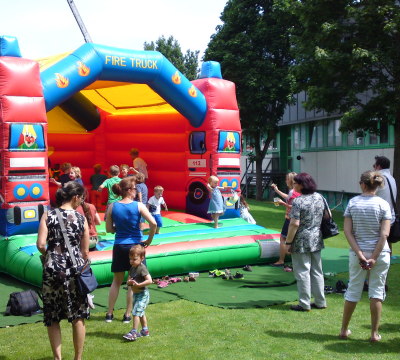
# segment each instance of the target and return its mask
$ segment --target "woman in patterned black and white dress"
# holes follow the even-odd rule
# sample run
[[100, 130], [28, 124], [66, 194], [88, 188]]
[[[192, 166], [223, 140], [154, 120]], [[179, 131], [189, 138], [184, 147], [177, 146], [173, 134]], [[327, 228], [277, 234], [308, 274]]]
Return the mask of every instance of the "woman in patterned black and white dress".
[[[87, 298], [79, 293], [76, 284], [76, 279], [72, 261], [66, 246], [57, 215], [55, 210], [50, 210], [42, 216], [39, 227], [37, 245], [39, 252], [44, 256], [43, 279], [42, 289], [43, 301], [44, 323], [47, 328], [54, 359], [61, 359], [61, 337], [60, 320], [65, 319], [72, 323], [75, 354], [74, 360], [81, 359], [82, 355], [85, 336], [85, 319], [89, 318], [89, 310]], [[57, 190], [56, 197], [57, 205], [61, 214], [73, 252], [79, 265], [83, 265], [89, 254], [89, 233], [86, 218], [74, 210], [81, 204], [84, 188], [76, 182], [67, 182], [65, 186]]]

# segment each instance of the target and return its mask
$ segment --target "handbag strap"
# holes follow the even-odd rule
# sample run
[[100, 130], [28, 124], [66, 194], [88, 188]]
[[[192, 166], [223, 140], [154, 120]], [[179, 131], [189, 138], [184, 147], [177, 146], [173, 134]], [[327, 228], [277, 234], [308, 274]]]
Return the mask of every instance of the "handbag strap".
[[63, 218], [62, 218], [60, 210], [57, 207], [55, 210], [61, 229], [66, 246], [69, 253], [74, 267], [77, 268], [78, 266], [76, 259], [74, 254], [68, 237]]
[[331, 218], [332, 218], [331, 212], [329, 208], [329, 206], [327, 202], [327, 201], [324, 196], [320, 194], [323, 200], [324, 204], [324, 215], [326, 210], [327, 211], [330, 219]]
[[392, 188], [389, 180], [384, 174], [383, 176], [386, 180], [386, 181], [388, 184], [390, 192], [391, 198], [392, 203], [395, 214], [397, 215], [397, 209], [393, 194]]

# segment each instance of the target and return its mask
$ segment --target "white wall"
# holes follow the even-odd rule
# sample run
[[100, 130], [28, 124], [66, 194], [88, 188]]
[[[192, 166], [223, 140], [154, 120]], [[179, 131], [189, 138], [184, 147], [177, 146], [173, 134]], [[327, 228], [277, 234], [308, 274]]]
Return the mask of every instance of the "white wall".
[[343, 191], [351, 193], [360, 193], [359, 183], [360, 174], [367, 170], [371, 170], [375, 160], [375, 156], [379, 155], [388, 157], [391, 161], [391, 169], [393, 169], [393, 148], [388, 149], [373, 149], [351, 150], [334, 151], [306, 152], [301, 154], [302, 158], [300, 161], [301, 171], [309, 173], [314, 178], [317, 183], [319, 190], [334, 191], [339, 192]]

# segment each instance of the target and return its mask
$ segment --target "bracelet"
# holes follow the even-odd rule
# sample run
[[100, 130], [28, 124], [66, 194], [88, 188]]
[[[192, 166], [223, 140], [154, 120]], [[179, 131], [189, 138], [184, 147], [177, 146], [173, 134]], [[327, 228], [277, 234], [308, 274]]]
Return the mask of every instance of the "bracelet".
[[292, 242], [289, 243], [285, 241], [285, 245], [292, 245]]

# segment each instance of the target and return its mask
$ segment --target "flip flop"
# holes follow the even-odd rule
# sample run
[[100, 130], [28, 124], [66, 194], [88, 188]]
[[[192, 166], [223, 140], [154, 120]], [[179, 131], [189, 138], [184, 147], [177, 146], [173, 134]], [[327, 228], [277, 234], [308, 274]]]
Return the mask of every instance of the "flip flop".
[[370, 342], [372, 342], [372, 343], [381, 341], [381, 336], [382, 335], [378, 334], [376, 339], [374, 339], [370, 338]]
[[158, 288], [164, 288], [168, 286], [169, 284], [169, 282], [167, 281], [161, 280], [163, 281], [159, 281], [158, 286]]
[[348, 329], [346, 332], [346, 335], [339, 334], [339, 339], [346, 340], [348, 339], [351, 334], [351, 330]]
[[274, 264], [269, 264], [269, 266], [274, 267], [284, 267], [284, 266], [283, 262], [282, 264], [278, 264], [272, 263]]

